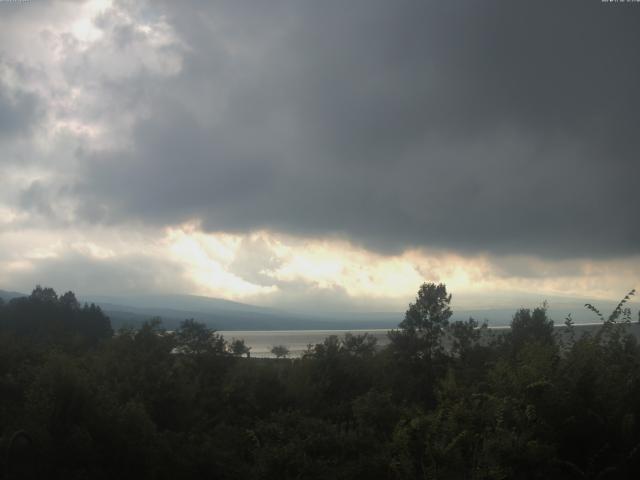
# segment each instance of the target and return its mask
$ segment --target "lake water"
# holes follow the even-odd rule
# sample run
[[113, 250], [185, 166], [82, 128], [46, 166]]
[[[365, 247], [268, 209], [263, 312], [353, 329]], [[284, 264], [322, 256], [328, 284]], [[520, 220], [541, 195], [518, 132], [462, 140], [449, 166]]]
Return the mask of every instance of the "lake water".
[[[283, 345], [289, 349], [291, 358], [299, 357], [306, 351], [309, 344], [313, 345], [323, 342], [328, 336], [333, 335], [340, 337], [349, 332], [355, 335], [360, 335], [367, 333], [377, 338], [378, 346], [383, 346], [389, 343], [387, 335], [389, 329], [367, 329], [359, 330], [297, 330], [275, 331], [219, 331], [227, 340], [238, 339], [243, 339], [246, 345], [251, 347], [251, 356], [261, 358], [272, 358], [271, 350], [273, 346]], [[594, 333], [601, 323], [575, 324], [575, 330], [576, 338], [586, 333]], [[640, 340], [640, 323], [635, 323], [628, 326], [630, 332]], [[507, 331], [510, 327], [504, 326], [496, 326], [488, 328], [491, 334]], [[557, 331], [561, 336], [566, 334], [564, 328], [561, 324], [556, 326]]]
[[372, 329], [368, 330], [298, 330], [276, 331], [219, 331], [227, 340], [238, 339], [243, 339], [246, 345], [251, 347], [251, 357], [272, 357], [271, 350], [273, 346], [280, 345], [286, 346], [290, 352], [290, 357], [300, 357], [310, 343], [314, 345], [318, 343], [322, 343], [327, 336], [336, 335], [340, 337], [347, 333], [351, 333], [355, 335], [360, 335], [367, 333], [377, 338], [379, 346], [387, 345], [388, 341], [387, 335], [388, 329]]

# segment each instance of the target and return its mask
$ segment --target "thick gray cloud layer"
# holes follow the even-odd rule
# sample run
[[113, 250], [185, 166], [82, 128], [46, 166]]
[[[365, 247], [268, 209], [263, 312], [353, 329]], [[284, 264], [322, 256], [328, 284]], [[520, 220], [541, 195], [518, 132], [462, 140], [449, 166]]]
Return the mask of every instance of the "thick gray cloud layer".
[[188, 293], [195, 287], [185, 280], [181, 267], [173, 262], [158, 262], [157, 258], [149, 257], [143, 254], [125, 256], [115, 259], [97, 259], [71, 252], [61, 257], [43, 259], [38, 262], [33, 269], [13, 272], [10, 279], [10, 286], [22, 292], [29, 292], [36, 281], [60, 290], [71, 290], [77, 292], [97, 294], [121, 294], [127, 292], [145, 293], [166, 292]]
[[[602, 3], [598, 0], [549, 2], [493, 1], [430, 2], [420, 1], [281, 1], [269, 2], [164, 2], [136, 12], [141, 22], [161, 18], [171, 26], [180, 42], [166, 51], [181, 56], [181, 69], [175, 75], [154, 75], [146, 67], [115, 77], [104, 64], [101, 76], [81, 67], [72, 71], [77, 84], [100, 89], [106, 101], [93, 115], [118, 119], [118, 112], [130, 110], [134, 117], [128, 143], [78, 150], [79, 168], [71, 190], [81, 206], [77, 213], [86, 221], [112, 223], [136, 220], [166, 225], [198, 217], [210, 231], [247, 231], [263, 228], [303, 235], [341, 235], [380, 251], [395, 251], [414, 246], [436, 246], [469, 252], [522, 253], [551, 257], [616, 256], [640, 253], [640, 223], [637, 219], [640, 138], [637, 115], [640, 110], [639, 5]], [[116, 47], [126, 52], [140, 34], [105, 17], [97, 23]], [[87, 50], [76, 64], [85, 66], [97, 51]]]

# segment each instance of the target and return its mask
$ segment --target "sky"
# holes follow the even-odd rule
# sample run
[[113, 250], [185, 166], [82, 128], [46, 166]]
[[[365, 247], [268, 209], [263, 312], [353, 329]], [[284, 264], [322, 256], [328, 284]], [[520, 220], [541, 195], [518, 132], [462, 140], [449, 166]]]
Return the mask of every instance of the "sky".
[[326, 0], [220, 1], [0, 1], [0, 289], [29, 291], [36, 283], [87, 294], [189, 293], [290, 309], [383, 311], [405, 308], [422, 282], [444, 282], [461, 306], [509, 304], [524, 295], [542, 300], [555, 296], [616, 300], [640, 283], [640, 137], [638, 118], [640, 107], [640, 3], [591, 0], [545, 2], [523, 1]]

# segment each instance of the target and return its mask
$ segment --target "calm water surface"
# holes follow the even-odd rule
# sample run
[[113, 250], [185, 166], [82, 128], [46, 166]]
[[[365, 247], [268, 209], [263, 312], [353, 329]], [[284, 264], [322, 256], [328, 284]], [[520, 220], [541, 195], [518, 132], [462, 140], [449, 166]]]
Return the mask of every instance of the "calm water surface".
[[[329, 335], [335, 335], [340, 337], [349, 332], [355, 335], [360, 335], [368, 333], [378, 339], [378, 346], [388, 345], [389, 341], [387, 334], [390, 329], [368, 329], [356, 330], [297, 330], [275, 331], [219, 331], [227, 340], [238, 339], [243, 339], [247, 346], [251, 347], [251, 356], [268, 358], [273, 357], [271, 350], [274, 345], [285, 345], [290, 350], [290, 357], [300, 357], [310, 344], [322, 343]], [[586, 333], [593, 333], [602, 325], [599, 323], [575, 324], [574, 331], [577, 338]], [[628, 325], [629, 332], [635, 335], [640, 341], [640, 322]], [[509, 326], [491, 326], [489, 330], [490, 335], [508, 330]], [[556, 324], [556, 331], [561, 336], [566, 336], [568, 333], [562, 324]]]
[[310, 343], [314, 345], [318, 343], [322, 343], [324, 339], [331, 335], [336, 335], [340, 337], [349, 332], [355, 335], [360, 335], [367, 333], [377, 338], [379, 346], [388, 344], [387, 333], [389, 329], [372, 329], [368, 330], [298, 330], [276, 331], [219, 331], [227, 340], [238, 339], [243, 339], [246, 345], [251, 347], [251, 357], [272, 357], [271, 348], [277, 345], [284, 345], [290, 350], [290, 357], [300, 357]]

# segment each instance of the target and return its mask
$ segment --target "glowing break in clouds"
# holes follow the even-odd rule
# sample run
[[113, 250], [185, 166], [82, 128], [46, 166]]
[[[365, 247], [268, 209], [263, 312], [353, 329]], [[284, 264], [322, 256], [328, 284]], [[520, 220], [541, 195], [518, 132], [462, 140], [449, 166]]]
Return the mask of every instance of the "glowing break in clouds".
[[152, 293], [192, 293], [266, 305], [286, 305], [298, 307], [314, 302], [329, 310], [337, 308], [384, 309], [399, 310], [412, 300], [419, 285], [425, 281], [445, 282], [454, 294], [455, 305], [466, 308], [498, 306], [519, 295], [537, 293], [541, 301], [548, 295], [614, 300], [639, 282], [640, 258], [620, 260], [547, 262], [527, 257], [464, 256], [446, 251], [410, 250], [398, 255], [381, 255], [339, 239], [310, 239], [264, 231], [248, 234], [204, 233], [196, 222], [160, 230], [142, 228], [128, 231], [110, 228], [51, 230], [39, 228], [0, 231], [0, 285], [27, 291], [36, 283], [93, 294]]
[[305, 285], [316, 291], [341, 291], [354, 300], [368, 300], [389, 306], [404, 306], [414, 295], [419, 285], [425, 281], [445, 282], [456, 295], [458, 304], [472, 307], [482, 295], [486, 307], [495, 295], [540, 294], [541, 301], [547, 295], [596, 298], [614, 300], [638, 282], [640, 258], [621, 261], [595, 261], [581, 260], [545, 262], [532, 257], [517, 257], [463, 256], [446, 251], [410, 250], [398, 255], [383, 256], [337, 239], [305, 239], [264, 231], [247, 235], [213, 234], [204, 233], [191, 223], [185, 226], [168, 229], [165, 240], [173, 260], [184, 265], [188, 276], [202, 294], [270, 303], [296, 285]]

